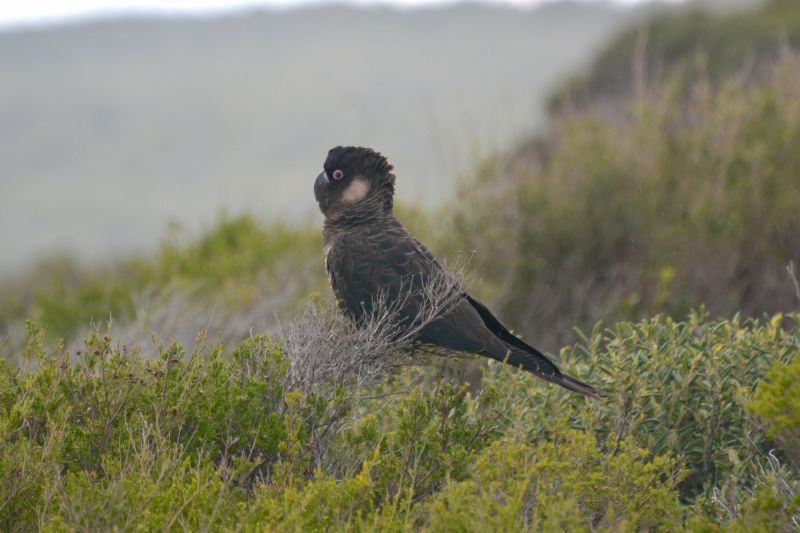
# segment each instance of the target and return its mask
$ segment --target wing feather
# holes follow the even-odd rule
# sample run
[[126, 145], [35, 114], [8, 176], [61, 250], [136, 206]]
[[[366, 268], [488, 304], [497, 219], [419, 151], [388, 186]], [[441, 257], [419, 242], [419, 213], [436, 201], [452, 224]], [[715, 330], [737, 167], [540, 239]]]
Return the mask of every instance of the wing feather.
[[374, 301], [383, 293], [392, 301], [404, 295], [406, 302], [406, 312], [412, 314], [422, 303], [417, 289], [434, 275], [442, 270], [440, 266], [425, 247], [413, 238], [401, 227], [373, 233], [352, 233], [339, 235], [331, 245], [326, 264], [334, 293], [341, 308], [356, 319], [361, 318], [365, 312], [371, 312]]
[[[409, 318], [416, 317], [423, 303], [420, 287], [434, 276], [443, 274], [443, 269], [426, 247], [409, 234], [397, 221], [380, 231], [340, 233], [326, 246], [326, 264], [332, 288], [341, 309], [356, 320], [373, 311], [373, 305], [383, 292], [389, 302], [396, 302], [403, 297], [401, 314]], [[557, 366], [540, 352], [510, 332], [485, 305], [465, 294], [464, 299], [453, 307], [448, 313], [426, 325], [420, 333], [420, 340], [454, 350], [475, 353], [522, 368], [547, 380], [583, 394], [598, 397], [599, 393], [589, 385], [560, 372]]]

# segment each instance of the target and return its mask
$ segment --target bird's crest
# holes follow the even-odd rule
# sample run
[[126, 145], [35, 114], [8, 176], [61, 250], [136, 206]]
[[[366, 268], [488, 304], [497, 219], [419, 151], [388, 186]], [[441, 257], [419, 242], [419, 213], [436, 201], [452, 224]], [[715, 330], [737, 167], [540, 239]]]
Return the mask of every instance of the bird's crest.
[[393, 169], [387, 158], [380, 153], [370, 148], [365, 147], [341, 146], [337, 146], [329, 151], [324, 167], [326, 171], [331, 172], [337, 168], [359, 168], [367, 177], [376, 176], [384, 176], [390, 173]]
[[[338, 170], [348, 179], [358, 180], [365, 179], [368, 183], [368, 190], [372, 191], [371, 197], [379, 199], [380, 205], [387, 209], [392, 210], [395, 187], [395, 177], [392, 173], [393, 167], [385, 156], [379, 152], [367, 147], [337, 146], [329, 151], [323, 168], [327, 174], [331, 175]], [[364, 197], [363, 185], [356, 183], [355, 187], [349, 189], [351, 196], [360, 199]], [[357, 192], [362, 194], [356, 196]]]

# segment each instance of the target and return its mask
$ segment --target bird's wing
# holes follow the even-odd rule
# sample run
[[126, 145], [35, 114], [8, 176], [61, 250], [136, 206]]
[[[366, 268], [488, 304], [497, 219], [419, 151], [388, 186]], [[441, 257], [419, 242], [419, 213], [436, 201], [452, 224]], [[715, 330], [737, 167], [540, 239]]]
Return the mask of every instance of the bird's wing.
[[560, 371], [556, 365], [540, 352], [511, 333], [491, 312], [487, 307], [468, 295], [464, 302], [443, 318], [432, 323], [425, 334], [430, 335], [435, 343], [458, 350], [475, 352], [493, 359], [505, 362], [513, 366], [520, 367], [546, 380], [578, 393], [595, 398], [601, 398], [602, 394], [592, 386]]
[[446, 275], [442, 268], [425, 247], [405, 231], [402, 227], [374, 233], [347, 233], [339, 236], [327, 255], [326, 264], [333, 290], [342, 309], [358, 320], [366, 313], [371, 313], [376, 300], [383, 297], [390, 303], [403, 299], [402, 312], [413, 318], [423, 303], [419, 288], [437, 275]]
[[452, 349], [477, 353], [519, 367], [543, 377], [557, 377], [561, 375], [557, 366], [541, 353], [514, 335], [481, 303], [467, 295], [464, 301], [449, 313], [431, 325], [424, 333], [431, 338], [432, 342]]
[[[376, 299], [383, 295], [391, 303], [402, 299], [402, 313], [413, 320], [424, 303], [419, 290], [421, 285], [429, 281], [436, 275], [446, 275], [440, 265], [426, 248], [400, 226], [373, 233], [349, 233], [340, 235], [328, 255], [327, 264], [333, 290], [342, 309], [357, 319], [371, 312]], [[444, 316], [432, 322], [422, 329], [421, 340], [455, 350], [476, 353], [502, 361], [508, 358], [509, 363], [540, 375], [559, 375], [558, 368], [543, 355], [510, 333], [488, 309], [479, 302], [465, 294], [463, 300], [452, 306]]]
[[489, 331], [505, 343], [519, 350], [527, 353], [539, 360], [545, 361], [550, 364], [539, 365], [546, 367], [551, 365], [557, 374], [558, 372], [556, 366], [545, 356], [540, 352], [509, 331], [494, 315], [485, 305], [468, 295], [467, 299], [469, 303], [478, 314]]
[[[342, 309], [357, 320], [373, 311], [373, 303], [383, 294], [389, 303], [401, 301], [401, 318], [415, 319], [424, 302], [419, 287], [437, 275], [447, 275], [429, 251], [401, 227], [370, 234], [342, 234], [329, 252], [326, 261], [332, 287]], [[425, 325], [420, 334], [420, 340], [454, 350], [475, 353], [522, 368], [552, 382], [586, 395], [598, 397], [598, 393], [591, 386], [560, 372], [557, 366], [541, 353], [511, 333], [483, 304], [464, 293], [462, 299], [458, 301], [442, 316]]]

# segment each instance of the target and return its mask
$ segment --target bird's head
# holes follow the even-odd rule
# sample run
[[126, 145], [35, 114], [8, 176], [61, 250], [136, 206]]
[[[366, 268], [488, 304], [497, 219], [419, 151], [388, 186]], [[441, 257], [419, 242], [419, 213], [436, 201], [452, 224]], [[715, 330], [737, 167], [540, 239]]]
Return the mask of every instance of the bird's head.
[[315, 179], [314, 190], [316, 199], [323, 214], [330, 220], [351, 215], [363, 215], [378, 214], [391, 211], [393, 203], [395, 176], [391, 173], [393, 167], [383, 155], [369, 148], [361, 147], [343, 147], [339, 146], [330, 150], [323, 166], [323, 172]]

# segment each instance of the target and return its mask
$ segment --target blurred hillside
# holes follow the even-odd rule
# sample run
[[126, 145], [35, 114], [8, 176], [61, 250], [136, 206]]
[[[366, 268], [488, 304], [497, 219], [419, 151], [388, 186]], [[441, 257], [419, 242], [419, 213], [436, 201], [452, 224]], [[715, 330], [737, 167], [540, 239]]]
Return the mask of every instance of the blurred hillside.
[[[551, 350], [568, 341], [571, 325], [589, 328], [598, 320], [636, 319], [663, 312], [676, 317], [702, 304], [713, 314], [727, 316], [739, 312], [749, 315], [797, 309], [798, 299], [786, 265], [800, 265], [800, 59], [796, 50], [800, 29], [800, 3], [775, 0], [751, 13], [655, 17], [626, 32], [597, 57], [584, 81], [558, 92], [546, 132], [529, 139], [516, 150], [485, 163], [476, 181], [465, 188], [451, 229], [464, 249], [477, 250], [474, 265], [489, 282], [493, 299], [519, 330]], [[633, 36], [653, 36], [632, 43]], [[612, 56], [620, 65], [608, 66]]]
[[[573, 339], [572, 326], [590, 329], [597, 320], [639, 319], [662, 311], [677, 317], [703, 304], [714, 314], [778, 312], [796, 309], [797, 302], [786, 266], [791, 261], [800, 266], [800, 195], [800, 116], [797, 111], [800, 64], [789, 43], [755, 40], [741, 57], [759, 57], [758, 75], [742, 76], [733, 62], [727, 73], [688, 72], [679, 68], [645, 84], [643, 90], [611, 107], [599, 96], [552, 111], [543, 133], [519, 138], [516, 148], [487, 159], [458, 189], [457, 200], [428, 210], [406, 202], [399, 217], [439, 255], [453, 260], [460, 252], [475, 252], [471, 265], [483, 282], [475, 289], [514, 327], [544, 349], [554, 350]], [[0, 340], [0, 351], [11, 354], [23, 339], [23, 319], [31, 318], [47, 325], [49, 338], [77, 339], [88, 326], [113, 318], [124, 341], [136, 342], [152, 334], [189, 343], [201, 326], [221, 331], [226, 339], [239, 340], [252, 328], [269, 329], [278, 319], [289, 317], [314, 290], [327, 291], [320, 261], [319, 224], [274, 224], [266, 205], [283, 196], [252, 195], [266, 206], [252, 209], [257, 216], [217, 217], [216, 212], [197, 213], [195, 223], [214, 217], [216, 223], [199, 236], [192, 225], [173, 230], [149, 252], [117, 260], [113, 244], [101, 250], [104, 259], [94, 262], [56, 257], [0, 284]], [[45, 210], [65, 228], [70, 228], [75, 216], [95, 220], [99, 231], [108, 231], [121, 248], [130, 245], [124, 232], [116, 234], [102, 222], [114, 210], [132, 235], [157, 223], [156, 206], [176, 215], [203, 205], [190, 190], [203, 181], [184, 182], [185, 191], [172, 184], [154, 185], [147, 179], [127, 181], [131, 189], [114, 192], [114, 181], [98, 187], [99, 200], [83, 188], [74, 190], [97, 202], [96, 209], [53, 207], [67, 202], [69, 185], [2, 211], [4, 236], [16, 246], [25, 246], [26, 226], [9, 219], [15, 208], [37, 214]], [[665, 35], [677, 34], [690, 18], [667, 16], [645, 21], [625, 34], [637, 34], [654, 25], [665, 25]], [[738, 15], [710, 14], [706, 42], [724, 42], [732, 36], [723, 22]], [[302, 206], [313, 207], [306, 176], [269, 191], [297, 195]], [[635, 54], [620, 76], [621, 84], [637, 85], [640, 61]], [[147, 185], [155, 206], [136, 206], [136, 187]], [[400, 191], [413, 190], [415, 175], [400, 170]], [[756, 25], [760, 15], [787, 5], [774, 1], [753, 16]], [[783, 13], [790, 23], [800, 5]], [[318, 164], [304, 161], [311, 176]], [[235, 181], [222, 188], [236, 195]], [[180, 152], [183, 161], [192, 165], [192, 157]], [[245, 128], [258, 123], [242, 119]]]
[[795, 0], [770, 0], [749, 6], [757, 9], [726, 10], [720, 13], [691, 4], [687, 10], [669, 12], [632, 26], [621, 32], [605, 46], [587, 70], [578, 73], [550, 97], [550, 110], [557, 113], [563, 106], [566, 110], [588, 106], [617, 108], [630, 98], [642, 96], [642, 92], [678, 74], [686, 78], [705, 76], [715, 84], [734, 72], [744, 79], [759, 78], [784, 49], [800, 47], [800, 10]]
[[431, 207], [450, 195], [457, 175], [467, 173], [478, 156], [507, 145], [540, 125], [543, 96], [562, 78], [587, 60], [592, 50], [640, 11], [600, 4], [566, 3], [525, 11], [464, 5], [417, 11], [323, 7], [284, 12], [254, 12], [217, 19], [121, 19], [0, 33], [0, 162], [0, 275], [30, 262], [32, 255], [64, 251], [90, 260], [153, 246], [168, 221], [175, 218], [195, 230], [213, 221], [223, 207], [234, 213], [246, 209], [269, 219], [281, 217], [297, 221], [316, 212], [310, 185], [330, 147], [340, 144], [366, 144], [389, 153], [403, 179], [402, 198]]

